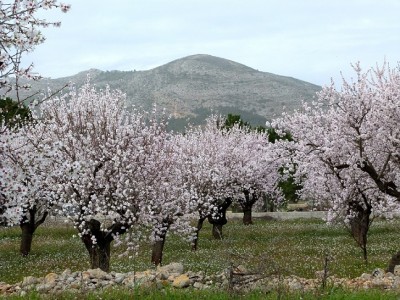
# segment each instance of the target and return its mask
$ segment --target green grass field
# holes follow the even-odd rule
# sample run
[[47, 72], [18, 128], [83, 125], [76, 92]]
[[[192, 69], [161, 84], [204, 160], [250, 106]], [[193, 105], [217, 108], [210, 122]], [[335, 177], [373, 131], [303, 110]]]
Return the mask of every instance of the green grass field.
[[[201, 233], [198, 252], [191, 252], [189, 243], [172, 234], [167, 239], [163, 261], [165, 265], [171, 262], [181, 262], [187, 270], [198, 271], [202, 270], [207, 274], [220, 272], [231, 264], [245, 266], [249, 269], [267, 274], [297, 275], [302, 277], [315, 278], [315, 271], [322, 270], [326, 252], [332, 257], [329, 265], [330, 273], [340, 277], [359, 277], [363, 272], [370, 273], [376, 268], [386, 268], [390, 257], [400, 249], [398, 229], [400, 225], [400, 220], [390, 221], [374, 221], [369, 236], [369, 264], [365, 266], [361, 251], [345, 229], [341, 226], [329, 226], [319, 220], [270, 221], [256, 220], [253, 226], [243, 226], [240, 221], [231, 221], [223, 228], [225, 237], [222, 241], [214, 240], [211, 235], [211, 225], [205, 224]], [[11, 283], [19, 282], [27, 275], [41, 277], [50, 272], [60, 273], [68, 267], [73, 271], [89, 269], [89, 260], [85, 248], [72, 227], [66, 224], [39, 227], [33, 241], [31, 254], [25, 258], [18, 255], [20, 232], [19, 228], [0, 228], [0, 281]], [[116, 272], [141, 271], [153, 267], [150, 263], [151, 250], [148, 243], [142, 242], [138, 256], [133, 258], [118, 256], [125, 250], [121, 247], [113, 247], [111, 257], [111, 270]], [[157, 298], [159, 291], [148, 291], [135, 298], [146, 299], [169, 299], [190, 299], [203, 297], [194, 295], [195, 291], [167, 291], [163, 298]], [[352, 299], [347, 291], [337, 291], [333, 294], [326, 291], [315, 298], [313, 294], [295, 296], [304, 299]], [[387, 299], [398, 299], [396, 292], [384, 293], [380, 291], [370, 291], [350, 294], [359, 297], [353, 299], [379, 299], [382, 294]], [[216, 298], [204, 291], [204, 299], [234, 299], [225, 291], [213, 294]], [[275, 299], [283, 295], [260, 295], [256, 293], [247, 295], [248, 299]], [[105, 292], [101, 299], [114, 299]], [[121, 289], [122, 299], [125, 292]], [[85, 299], [91, 296], [85, 294]]]

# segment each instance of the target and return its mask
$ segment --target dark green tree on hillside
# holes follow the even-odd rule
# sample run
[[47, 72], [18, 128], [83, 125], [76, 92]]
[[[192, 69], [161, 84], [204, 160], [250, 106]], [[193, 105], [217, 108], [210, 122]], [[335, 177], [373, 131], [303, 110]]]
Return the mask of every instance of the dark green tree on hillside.
[[225, 122], [223, 128], [229, 129], [233, 127], [234, 125], [238, 124], [239, 127], [242, 128], [246, 127], [250, 129], [251, 129], [251, 127], [249, 123], [242, 120], [240, 115], [228, 114], [226, 117]]
[[31, 112], [29, 108], [22, 104], [8, 97], [4, 99], [0, 99], [0, 124], [4, 124], [8, 127], [20, 126], [31, 118]]

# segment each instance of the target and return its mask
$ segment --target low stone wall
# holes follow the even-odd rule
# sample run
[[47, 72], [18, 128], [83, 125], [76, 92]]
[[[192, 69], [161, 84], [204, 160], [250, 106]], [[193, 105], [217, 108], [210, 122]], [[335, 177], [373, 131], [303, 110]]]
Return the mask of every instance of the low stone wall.
[[284, 288], [288, 291], [307, 291], [320, 289], [323, 284], [328, 287], [341, 287], [352, 290], [374, 288], [400, 290], [400, 270], [395, 267], [395, 274], [387, 273], [380, 269], [376, 269], [372, 274], [363, 274], [359, 277], [353, 279], [339, 278], [332, 276], [325, 276], [323, 271], [316, 272], [316, 278], [308, 279], [295, 276], [287, 276], [269, 275], [250, 272], [243, 266], [232, 267], [213, 275], [206, 275], [203, 271], [197, 272], [185, 271], [183, 265], [179, 263], [173, 263], [156, 269], [139, 272], [118, 273], [114, 272], [107, 273], [99, 269], [92, 269], [81, 272], [72, 272], [68, 269], [60, 274], [50, 273], [44, 277], [38, 278], [30, 276], [24, 277], [22, 281], [16, 284], [9, 284], [0, 282], [0, 295], [15, 295], [26, 296], [29, 291], [35, 291], [41, 294], [57, 295], [66, 291], [73, 293], [84, 293], [119, 286], [129, 289], [138, 286], [161, 289], [168, 287], [180, 289], [185, 288], [200, 289], [225, 289], [245, 292], [253, 290], [268, 291]]
[[[281, 220], [287, 220], [304, 218], [307, 219], [324, 219], [326, 215], [326, 212], [322, 211], [294, 211], [292, 212], [253, 212], [252, 214], [253, 218], [259, 218]], [[234, 219], [241, 218], [243, 217], [243, 213], [233, 213], [229, 211], [228, 210], [226, 215], [227, 219]]]

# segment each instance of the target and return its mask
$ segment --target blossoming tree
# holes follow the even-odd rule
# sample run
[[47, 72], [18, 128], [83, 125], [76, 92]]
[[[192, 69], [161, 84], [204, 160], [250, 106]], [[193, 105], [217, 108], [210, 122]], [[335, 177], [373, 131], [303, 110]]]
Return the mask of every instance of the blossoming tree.
[[282, 196], [278, 187], [280, 176], [279, 177], [280, 161], [279, 156], [276, 152], [273, 144], [269, 143], [267, 133], [249, 130], [248, 128], [235, 125], [226, 134], [229, 145], [229, 155], [226, 160], [229, 165], [229, 180], [231, 188], [234, 190], [234, 199], [241, 207], [243, 211], [243, 223], [246, 225], [252, 224], [252, 210], [255, 205], [261, 206], [262, 204], [260, 200], [265, 196], [269, 197], [277, 203], [282, 202]]
[[69, 4], [60, 3], [56, 0], [15, 0], [13, 1], [0, 1], [0, 99], [12, 90], [16, 91], [18, 100], [24, 100], [19, 98], [18, 90], [22, 88], [28, 88], [29, 86], [21, 84], [19, 79], [24, 78], [37, 80], [41, 77], [33, 72], [33, 63], [25, 67], [22, 63], [22, 56], [34, 50], [35, 46], [43, 43], [45, 38], [39, 29], [52, 25], [57, 27], [60, 26], [61, 22], [50, 22], [39, 17], [39, 11], [58, 8], [63, 12], [67, 12], [70, 8]]
[[53, 170], [53, 165], [49, 157], [53, 153], [50, 149], [44, 146], [42, 142], [42, 136], [41, 125], [30, 122], [21, 127], [4, 127], [0, 136], [0, 191], [2, 195], [4, 211], [2, 213], [3, 217], [8, 225], [19, 225], [22, 231], [22, 236], [20, 249], [20, 253], [24, 256], [28, 255], [31, 250], [31, 246], [34, 233], [38, 226], [44, 222], [52, 206], [54, 205], [58, 198], [51, 188], [51, 182], [49, 177]]
[[57, 151], [57, 158], [54, 162], [58, 171], [53, 177], [57, 193], [62, 200], [63, 208], [67, 204], [72, 210], [69, 214], [80, 234], [81, 238], [90, 254], [91, 264], [93, 268], [99, 267], [104, 270], [109, 270], [110, 246], [111, 242], [127, 231], [131, 226], [139, 221], [144, 205], [142, 201], [146, 192], [146, 184], [143, 180], [149, 163], [149, 150], [155, 150], [154, 144], [159, 128], [155, 126], [149, 126], [149, 119], [148, 114], [135, 111], [131, 113], [124, 109], [125, 95], [118, 91], [104, 90], [98, 91], [88, 83], [78, 91], [73, 91], [63, 97], [54, 99], [46, 102], [42, 105], [43, 117], [46, 121], [47, 132]]
[[400, 131], [398, 125], [400, 113], [400, 74], [398, 69], [391, 69], [386, 65], [363, 72], [357, 63], [354, 67], [357, 77], [354, 82], [343, 80], [341, 91], [336, 89], [334, 82], [329, 86], [323, 88], [313, 106], [304, 105], [304, 111], [285, 116], [274, 123], [276, 127], [290, 131], [295, 142], [283, 142], [282, 147], [291, 149], [293, 154], [292, 158], [297, 166], [297, 177], [306, 178], [302, 192], [305, 197], [312, 197], [329, 205], [330, 209], [327, 221], [344, 220], [351, 230], [353, 236], [363, 250], [365, 261], [367, 257], [367, 233], [373, 216], [390, 216], [399, 209], [399, 143]]
[[[213, 226], [213, 234], [215, 238], [222, 239], [222, 227], [227, 223], [226, 210], [233, 201], [241, 201], [246, 207], [246, 219], [251, 221], [251, 208], [261, 193], [274, 191], [276, 187], [277, 171], [277, 163], [270, 150], [268, 140], [265, 136], [234, 125], [230, 128], [223, 128], [224, 119], [213, 115], [207, 120], [207, 124], [203, 127], [191, 128], [182, 136], [181, 147], [183, 152], [182, 156], [186, 157], [186, 175], [192, 195], [192, 206], [198, 213], [197, 235], [203, 224], [204, 220], [208, 219]], [[197, 249], [197, 237], [194, 242], [193, 250]]]

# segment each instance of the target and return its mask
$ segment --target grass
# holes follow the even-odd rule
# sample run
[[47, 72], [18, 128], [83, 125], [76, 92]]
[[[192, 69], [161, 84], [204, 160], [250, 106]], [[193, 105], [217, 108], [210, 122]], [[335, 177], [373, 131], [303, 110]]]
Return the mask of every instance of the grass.
[[[163, 260], [164, 264], [181, 261], [187, 270], [198, 271], [202, 270], [207, 274], [220, 272], [231, 264], [237, 265], [241, 264], [250, 269], [270, 274], [294, 275], [314, 279], [316, 270], [322, 270], [326, 252], [331, 256], [330, 273], [340, 277], [356, 278], [365, 272], [370, 274], [374, 268], [386, 268], [390, 257], [399, 250], [397, 231], [400, 225], [400, 220], [390, 221], [375, 221], [370, 231], [368, 246], [369, 250], [369, 265], [364, 264], [361, 251], [345, 229], [340, 226], [329, 226], [319, 220], [270, 221], [256, 220], [253, 226], [243, 226], [240, 221], [231, 220], [224, 228], [224, 239], [220, 241], [214, 240], [211, 235], [211, 225], [205, 224], [201, 232], [198, 251], [192, 253], [189, 243], [172, 234], [167, 239]], [[83, 244], [72, 227], [66, 224], [56, 226], [47, 225], [39, 227], [34, 237], [31, 254], [24, 258], [18, 255], [20, 232], [19, 228], [0, 228], [0, 282], [15, 283], [21, 281], [24, 276], [42, 277], [51, 272], [60, 273], [67, 268], [73, 271], [89, 269], [89, 259]], [[142, 242], [138, 256], [132, 259], [117, 256], [125, 249], [118, 247], [112, 247], [111, 271], [122, 272], [147, 269], [154, 267], [150, 264], [151, 250], [147, 242]], [[234, 299], [225, 297], [232, 296], [223, 292], [206, 296], [208, 292], [202, 292], [203, 297], [189, 294], [197, 291], [188, 291], [180, 295], [172, 295], [170, 299]], [[317, 299], [354, 299], [347, 297], [341, 297], [347, 293], [336, 290], [334, 294], [319, 295]], [[141, 295], [139, 299], [159, 299], [148, 290], [149, 296]], [[396, 294], [388, 292], [386, 299], [395, 299]], [[272, 295], [263, 295], [261, 299], [278, 299]], [[312, 294], [308, 295], [299, 295], [304, 299], [314, 299]], [[257, 295], [248, 294], [249, 299], [259, 299]], [[376, 294], [373, 298], [360, 297], [355, 299], [379, 299]], [[121, 298], [126, 297], [127, 292], [121, 289]], [[102, 299], [113, 299], [107, 298], [106, 294], [102, 294]], [[183, 293], [172, 290], [168, 293]], [[367, 295], [374, 295], [370, 290]], [[212, 298], [215, 294], [218, 298]]]
[[[57, 300], [78, 300], [82, 299], [93, 300], [137, 299], [144, 300], [190, 300], [194, 299], [199, 300], [255, 300], [259, 299], [268, 300], [291, 300], [295, 299], [308, 300], [399, 300], [399, 294], [393, 291], [372, 290], [364, 291], [354, 291], [350, 292], [342, 289], [326, 291], [320, 291], [297, 293], [284, 291], [280, 293], [276, 291], [267, 293], [263, 292], [255, 291], [246, 294], [234, 293], [222, 290], [202, 290], [202, 291], [190, 289], [182, 290], [167, 288], [163, 290], [155, 289], [139, 289], [132, 290], [121, 288], [115, 288], [98, 292], [92, 292], [80, 294], [68, 293], [57, 295]], [[28, 299], [33, 300], [54, 299], [54, 295], [45, 295], [34, 292], [30, 292], [23, 297], [15, 295], [6, 297], [10, 300]]]

